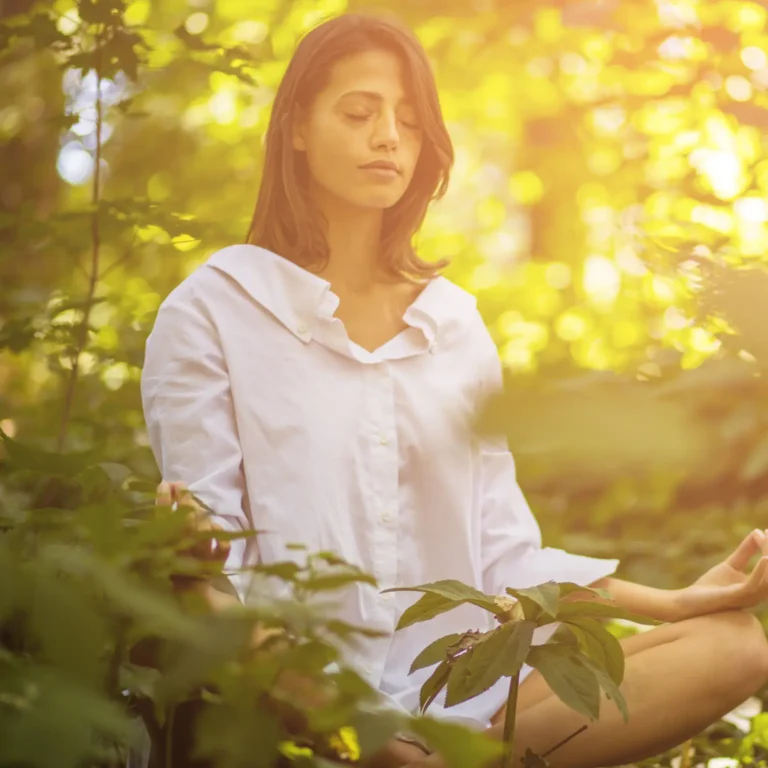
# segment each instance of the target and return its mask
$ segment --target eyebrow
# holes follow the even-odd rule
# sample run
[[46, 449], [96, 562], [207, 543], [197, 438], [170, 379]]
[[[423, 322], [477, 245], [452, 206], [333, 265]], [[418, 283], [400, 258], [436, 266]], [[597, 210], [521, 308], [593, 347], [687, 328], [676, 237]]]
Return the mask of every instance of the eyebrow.
[[[349, 96], [360, 96], [381, 102], [385, 99], [382, 94], [374, 91], [358, 90], [353, 90], [345, 93], [339, 98], [340, 100]], [[404, 96], [400, 101], [406, 105], [413, 106], [413, 101], [408, 96]]]

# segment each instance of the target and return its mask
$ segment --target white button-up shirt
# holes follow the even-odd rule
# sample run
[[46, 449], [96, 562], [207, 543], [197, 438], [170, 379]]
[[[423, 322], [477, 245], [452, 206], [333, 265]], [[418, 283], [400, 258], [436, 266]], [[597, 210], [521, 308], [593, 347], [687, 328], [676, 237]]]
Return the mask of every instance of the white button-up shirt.
[[[382, 692], [387, 703], [410, 712], [418, 711], [419, 689], [434, 668], [407, 674], [414, 657], [429, 643], [446, 634], [496, 626], [493, 616], [470, 604], [396, 632], [399, 616], [422, 595], [415, 592], [379, 593], [383, 589], [455, 578], [493, 595], [553, 579], [588, 584], [613, 572], [618, 562], [575, 555], [541, 546], [540, 530], [517, 483], [514, 462], [504, 438], [478, 438], [471, 430], [483, 397], [502, 387], [502, 370], [496, 348], [477, 308], [475, 297], [441, 275], [431, 280], [403, 315], [407, 328], [371, 353], [350, 340], [342, 321], [333, 316], [340, 302], [329, 282], [268, 250], [250, 245], [234, 245], [217, 251], [164, 299], [147, 342], [141, 389], [151, 446], [165, 481], [182, 481], [219, 515], [218, 523], [229, 530], [252, 528], [269, 531], [235, 545], [228, 566], [298, 559], [302, 553], [285, 545], [301, 542], [311, 551], [331, 550], [376, 577], [379, 587], [358, 583], [334, 593], [339, 619], [387, 633], [345, 651], [345, 659]], [[509, 680], [503, 679], [485, 693], [454, 708], [443, 708], [444, 692], [431, 706], [428, 713], [482, 729], [506, 700]], [[235, 581], [242, 599], [249, 599], [247, 581]], [[536, 636], [541, 643], [553, 631], [548, 627]]]

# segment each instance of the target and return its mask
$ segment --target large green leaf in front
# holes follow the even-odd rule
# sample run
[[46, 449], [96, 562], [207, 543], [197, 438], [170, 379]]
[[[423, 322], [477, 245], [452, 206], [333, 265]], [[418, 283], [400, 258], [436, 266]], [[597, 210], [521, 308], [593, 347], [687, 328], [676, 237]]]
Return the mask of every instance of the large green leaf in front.
[[568, 706], [591, 720], [595, 720], [599, 717], [600, 701], [600, 685], [594, 670], [582, 661], [585, 657], [575, 648], [557, 643], [550, 643], [533, 647], [526, 662], [537, 669], [554, 693]]
[[446, 706], [450, 707], [475, 697], [487, 690], [503, 677], [511, 677], [520, 671], [530, 647], [535, 624], [529, 621], [511, 621], [504, 624], [477, 643], [455, 661], [448, 683], [446, 697]]
[[475, 605], [495, 614], [498, 610], [498, 606], [494, 603], [492, 598], [480, 591], [457, 580], [449, 579], [412, 587], [385, 589], [381, 593], [401, 591], [418, 591], [426, 593], [420, 599], [406, 610], [401, 616], [396, 629], [401, 629], [415, 623], [425, 621], [441, 613], [446, 612], [460, 605], [468, 603]]

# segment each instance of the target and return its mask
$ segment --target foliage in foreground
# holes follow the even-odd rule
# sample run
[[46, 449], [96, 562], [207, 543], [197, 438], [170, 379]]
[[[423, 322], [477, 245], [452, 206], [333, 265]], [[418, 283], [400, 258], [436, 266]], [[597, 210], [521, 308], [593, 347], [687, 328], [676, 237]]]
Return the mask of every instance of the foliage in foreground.
[[[659, 622], [632, 614], [615, 605], [593, 602], [586, 598], [596, 596], [609, 599], [608, 593], [569, 582], [550, 582], [524, 589], [506, 588], [507, 596], [492, 596], [454, 580], [443, 580], [429, 584], [384, 591], [420, 591], [424, 595], [403, 613], [397, 625], [398, 630], [430, 619], [464, 604], [472, 604], [492, 614], [500, 626], [485, 632], [473, 631], [448, 635], [433, 642], [418, 655], [411, 667], [411, 671], [438, 664], [420, 690], [420, 708], [423, 713], [445, 687], [445, 706], [454, 706], [481, 694], [502, 678], [510, 678], [503, 740], [506, 748], [505, 768], [513, 766], [516, 709], [521, 669], [525, 663], [537, 669], [555, 694], [566, 704], [592, 721], [599, 717], [601, 690], [614, 702], [627, 723], [629, 715], [620, 687], [624, 676], [624, 652], [619, 642], [600, 622], [611, 617], [651, 625]], [[557, 638], [536, 646], [532, 645], [534, 630], [559, 622], [562, 629]], [[524, 761], [525, 766], [547, 766], [546, 757], [565, 741], [539, 756], [527, 749]]]
[[[478, 766], [496, 750], [483, 736], [427, 719], [379, 711], [376, 692], [352, 670], [339, 663], [338, 641], [378, 633], [345, 624], [322, 607], [333, 602], [333, 591], [357, 581], [373, 583], [373, 579], [329, 552], [306, 553], [306, 558], [253, 567], [254, 579], [282, 583], [284, 597], [265, 598], [261, 604], [211, 613], [193, 590], [178, 592], [178, 579], [211, 573], [211, 566], [189, 557], [189, 550], [203, 538], [233, 539], [235, 534], [189, 534], [185, 512], [154, 504], [154, 488], [119, 465], [93, 462], [90, 454], [49, 455], [2, 436], [17, 485], [37, 490], [16, 506], [3, 508], [0, 522], [0, 765], [57, 766], [123, 766], [130, 746], [139, 742], [137, 714], [141, 714], [169, 766], [175, 748], [174, 715], [184, 703], [204, 703], [195, 740], [196, 753], [219, 766], [327, 765], [323, 760], [347, 761], [374, 753], [397, 730], [424, 731], [431, 743], [457, 757], [455, 766]], [[267, 647], [249, 648], [255, 622], [287, 630], [289, 642], [272, 656]], [[286, 670], [302, 675], [326, 694], [322, 697], [296, 698], [281, 683]]]
[[[765, 3], [746, 0], [718, 3], [573, 2], [485, 3], [483, 13], [457, 0], [385, 3], [414, 27], [437, 65], [443, 107], [463, 159], [448, 196], [427, 220], [421, 250], [424, 257], [454, 256], [450, 277], [476, 292], [506, 364], [515, 370], [510, 396], [495, 413], [509, 435], [523, 483], [550, 542], [574, 551], [622, 557], [624, 576], [660, 586], [678, 586], [713, 562], [753, 526], [768, 526], [768, 440], [764, 198], [766, 190]], [[161, 297], [213, 249], [241, 239], [254, 202], [259, 154], [271, 95], [298, 35], [324, 14], [369, 4], [348, 0], [265, 0], [243, 17], [240, 2], [193, 8], [181, 1], [61, 0], [44, 4], [23, 0], [0, 7], [1, 126], [0, 229], [0, 421], [28, 444], [47, 450], [34, 472], [0, 456], [0, 513], [60, 527], [66, 545], [94, 527], [113, 539], [110, 564], [121, 568], [122, 525], [89, 500], [81, 512], [71, 452], [84, 450], [107, 475], [118, 490], [129, 477], [154, 477], [136, 389], [146, 335]], [[61, 744], [62, 766], [92, 732], [117, 727], [109, 707], [91, 706], [71, 674], [43, 700], [34, 697], [52, 681], [23, 683], [40, 653], [73, 665], [71, 648], [91, 649], [98, 632], [80, 637], [75, 629], [101, 626], [88, 612], [95, 599], [93, 578], [69, 576], [36, 544], [22, 570], [32, 609], [53, 588], [49, 610], [30, 613], [31, 655], [3, 659], [2, 707], [40, 717]], [[716, 724], [695, 741], [691, 766], [719, 756], [763, 764], [768, 740], [764, 715]], [[64, 179], [56, 164], [64, 157], [87, 157], [98, 172], [85, 179]], [[36, 765], [49, 753], [37, 727], [17, 732]], [[2, 566], [0, 614], [8, 601], [10, 566]], [[163, 582], [167, 561], [160, 557], [162, 571], [137, 577]], [[89, 725], [72, 723], [74, 701]], [[646, 765], [668, 765], [679, 749]], [[71, 606], [51, 628], [57, 605]], [[7, 557], [22, 567], [15, 543]]]

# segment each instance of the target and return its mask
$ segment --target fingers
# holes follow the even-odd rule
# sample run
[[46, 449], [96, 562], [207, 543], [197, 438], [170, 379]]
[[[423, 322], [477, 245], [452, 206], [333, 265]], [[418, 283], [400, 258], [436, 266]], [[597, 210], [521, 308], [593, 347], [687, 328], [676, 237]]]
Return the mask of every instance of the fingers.
[[[162, 481], [157, 488], [155, 504], [176, 508], [181, 507], [187, 510], [187, 520], [191, 530], [197, 532], [219, 531], [223, 529], [211, 520], [194, 498], [191, 492], [183, 481]], [[201, 541], [191, 549], [196, 556], [225, 562], [229, 555], [231, 547], [230, 542], [212, 539], [208, 541]]]
[[726, 563], [737, 570], [745, 571], [748, 564], [755, 553], [760, 552], [764, 554], [768, 554], [768, 541], [764, 530], [755, 529], [747, 535], [732, 554], [726, 559]]
[[172, 502], [172, 493], [169, 482], [163, 481], [158, 485], [156, 493], [155, 504], [157, 505], [170, 506]]
[[745, 607], [751, 607], [768, 598], [768, 555], [763, 555], [756, 565], [749, 577], [743, 586], [743, 592], [748, 598], [748, 603]]

